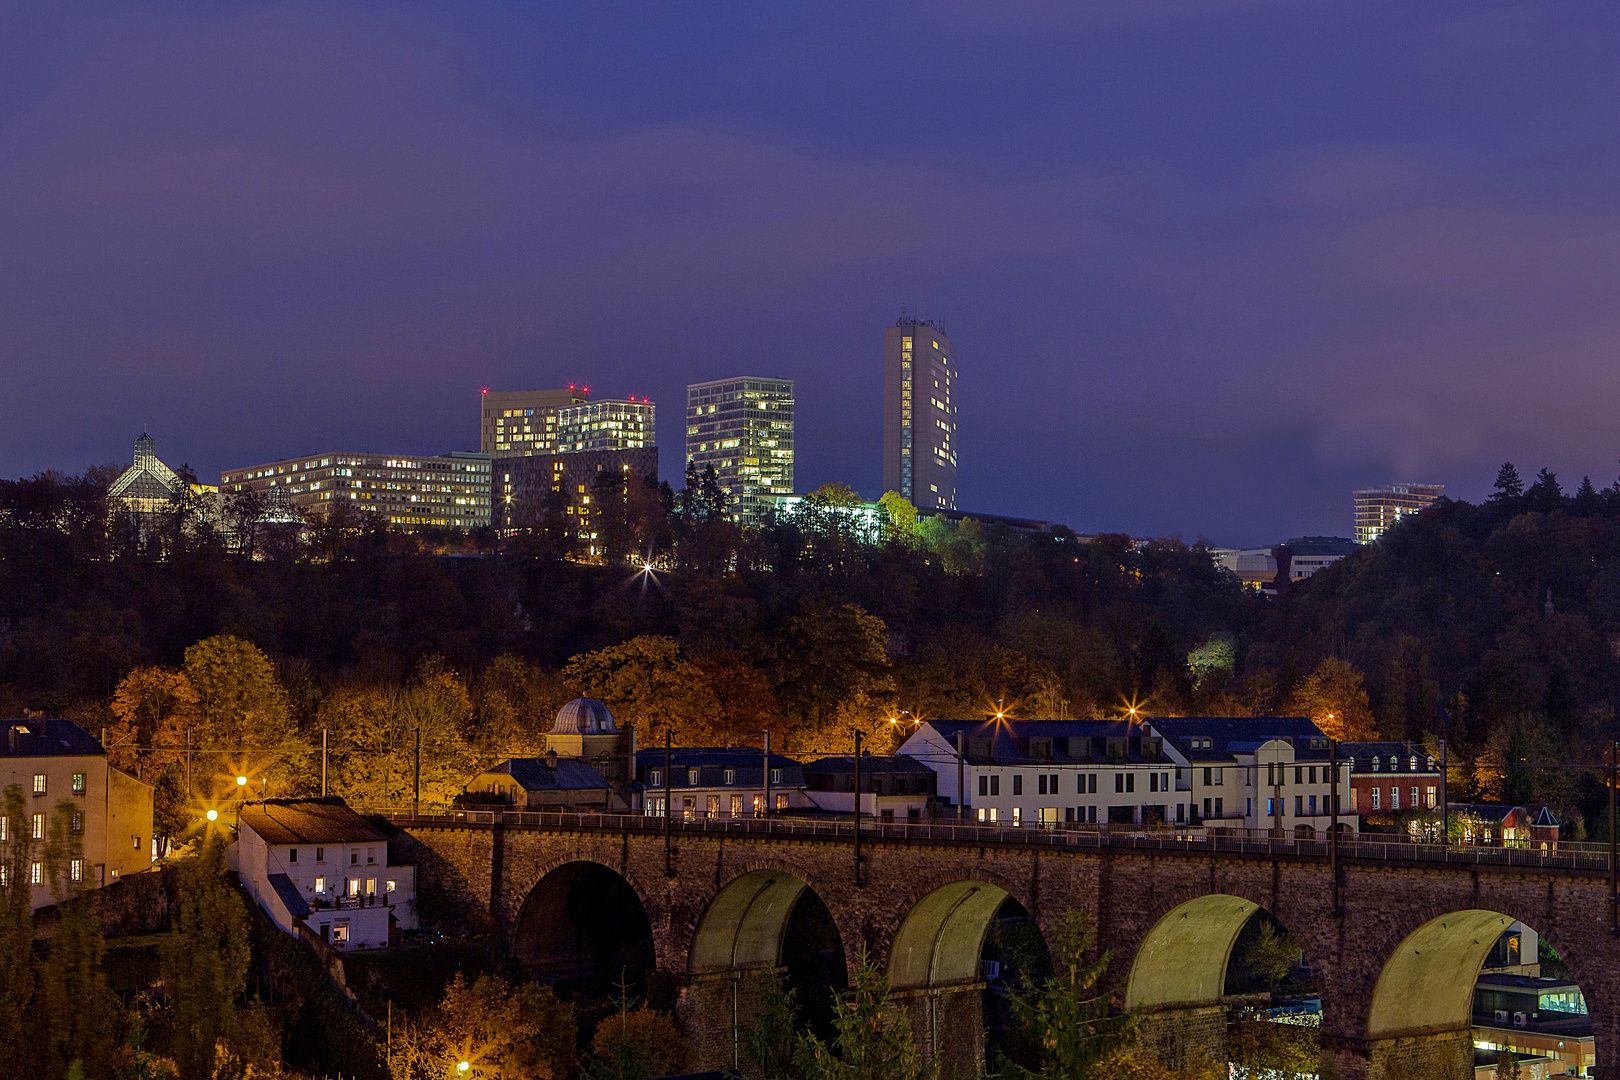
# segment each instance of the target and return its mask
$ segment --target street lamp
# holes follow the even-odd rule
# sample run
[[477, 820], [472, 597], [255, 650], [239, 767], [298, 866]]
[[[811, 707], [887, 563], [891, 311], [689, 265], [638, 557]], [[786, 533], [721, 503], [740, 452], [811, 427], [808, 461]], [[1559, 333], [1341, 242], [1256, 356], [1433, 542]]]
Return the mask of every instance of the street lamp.
[[470, 1070], [470, 1062], [463, 1060], [456, 1067], [458, 1073], [465, 1074]]
[[206, 813], [207, 820], [211, 822], [217, 821], [219, 815], [217, 809], [209, 809]]
[[246, 775], [238, 775], [235, 782], [238, 787], [245, 787], [248, 781]]

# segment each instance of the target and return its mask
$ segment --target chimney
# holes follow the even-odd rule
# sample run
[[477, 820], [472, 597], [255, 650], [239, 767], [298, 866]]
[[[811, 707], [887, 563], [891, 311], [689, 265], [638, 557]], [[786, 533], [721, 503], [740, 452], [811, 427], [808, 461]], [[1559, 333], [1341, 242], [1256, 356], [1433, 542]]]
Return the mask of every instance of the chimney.
[[545, 756], [545, 763], [547, 768], [553, 770], [557, 769], [558, 755], [555, 750], [548, 750]]

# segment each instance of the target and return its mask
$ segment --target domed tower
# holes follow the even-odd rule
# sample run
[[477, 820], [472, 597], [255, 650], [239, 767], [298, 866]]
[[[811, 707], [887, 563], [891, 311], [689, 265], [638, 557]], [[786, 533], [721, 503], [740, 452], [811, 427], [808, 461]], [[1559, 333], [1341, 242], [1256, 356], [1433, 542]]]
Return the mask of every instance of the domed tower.
[[591, 763], [618, 756], [621, 740], [621, 732], [609, 709], [602, 702], [588, 698], [579, 698], [565, 704], [558, 713], [546, 740], [547, 752], [563, 757], [579, 758]]

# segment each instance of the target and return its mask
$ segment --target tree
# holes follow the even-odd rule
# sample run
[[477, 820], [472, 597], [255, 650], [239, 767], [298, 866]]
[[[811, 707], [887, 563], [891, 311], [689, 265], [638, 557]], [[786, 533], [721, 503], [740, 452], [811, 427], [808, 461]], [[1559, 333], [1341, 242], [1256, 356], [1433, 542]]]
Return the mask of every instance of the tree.
[[703, 729], [718, 710], [718, 704], [699, 671], [683, 659], [678, 643], [668, 637], [640, 636], [627, 642], [574, 657], [563, 669], [564, 678], [586, 695], [606, 703], [621, 722], [634, 722], [649, 736], [657, 727], [672, 726], [689, 741], [689, 731]]
[[763, 1007], [741, 1031], [742, 1052], [757, 1071], [761, 1080], [803, 1080], [804, 1073], [799, 1048], [799, 1012], [794, 989], [787, 985], [782, 970], [773, 965], [766, 973], [768, 982]]
[[193, 743], [219, 761], [222, 771], [244, 770], [264, 773], [281, 784], [302, 773], [307, 750], [291, 721], [288, 699], [268, 656], [250, 642], [233, 636], [221, 635], [199, 641], [185, 651], [184, 672], [196, 694], [198, 721]]
[[1276, 986], [1287, 977], [1299, 952], [1298, 948], [1286, 933], [1279, 933], [1268, 920], [1260, 926], [1259, 931], [1244, 953], [1244, 960], [1249, 970], [1269, 986]]
[[412, 682], [402, 689], [372, 686], [339, 689], [321, 702], [316, 721], [331, 730], [336, 792], [363, 804], [397, 804], [414, 796], [416, 737], [421, 732], [421, 791], [428, 802], [448, 802], [461, 788], [476, 765], [475, 755], [463, 734], [471, 727], [472, 699], [458, 679], [433, 657], [422, 662]]
[[[639, 1080], [676, 1074], [684, 1070], [687, 1055], [684, 1041], [670, 1016], [643, 1005], [634, 1009], [624, 1008], [598, 1025], [591, 1048], [591, 1062], [584, 1073], [590, 1080]], [[628, 1005], [628, 1000], [622, 1000], [620, 1005]]]
[[20, 826], [27, 820], [27, 809], [21, 785], [8, 785], [4, 792], [4, 815], [8, 824], [5, 841], [0, 844], [0, 1076], [28, 1075], [32, 1046], [26, 1012], [35, 990], [35, 969], [31, 907], [31, 869], [37, 848], [30, 831]]
[[1491, 502], [1506, 503], [1520, 498], [1524, 491], [1524, 485], [1514, 465], [1510, 461], [1501, 467], [1495, 481]]
[[1573, 508], [1582, 516], [1591, 516], [1599, 511], [1601, 504], [1601, 498], [1589, 475], [1584, 476], [1573, 499]]
[[1097, 988], [1112, 958], [1109, 950], [1092, 960], [1097, 933], [1093, 921], [1083, 913], [1071, 910], [1055, 929], [1052, 952], [1057, 972], [1034, 986], [1020, 988], [1010, 997], [1014, 1015], [1030, 1045], [1041, 1048], [1041, 1062], [1031, 1066], [1008, 1061], [1004, 1075], [1012, 1080], [1102, 1080], [1113, 1076], [1105, 1064], [1110, 1057], [1129, 1048], [1134, 1040], [1137, 1017], [1132, 1013], [1118, 1013], [1112, 1006], [1111, 995]]
[[182, 864], [177, 876], [171, 932], [159, 948], [160, 969], [164, 985], [171, 1054], [179, 1070], [179, 1080], [212, 1080], [219, 1046], [229, 1046], [237, 1033], [237, 1003], [245, 988], [250, 957], [247, 918], [241, 897], [226, 880], [224, 839], [215, 832], [205, 841], [198, 857]]
[[96, 892], [90, 891], [81, 830], [74, 825], [82, 822], [82, 807], [62, 799], [51, 818], [50, 835], [44, 851], [45, 870], [61, 917], [50, 941], [49, 961], [41, 966], [36, 1006], [53, 1073], [67, 1076], [76, 1065], [86, 1076], [104, 1075], [115, 1048], [116, 1003], [108, 990], [103, 964], [105, 949]]
[[1317, 1076], [1321, 1066], [1320, 1042], [1314, 1029], [1301, 1026], [1263, 1021], [1246, 1021], [1234, 1025], [1229, 1034], [1229, 1054], [1240, 1076], [1272, 1078], [1276, 1080], [1306, 1080]]
[[838, 994], [834, 1020], [835, 1036], [830, 1046], [808, 1032], [800, 1034], [800, 1053], [806, 1080], [931, 1080], [938, 1077], [938, 1066], [924, 1063], [908, 1022], [891, 1007], [889, 981], [864, 947], [859, 952], [848, 990]]
[[812, 601], [801, 603], [769, 645], [774, 652], [777, 693], [787, 709], [794, 714], [809, 736], [817, 735], [833, 720], [841, 705], [864, 698], [872, 702], [873, 720], [890, 716], [887, 700], [895, 693], [886, 650], [887, 629], [883, 621], [853, 604]]
[[[458, 971], [440, 1003], [419, 1028], [402, 1039], [403, 1051], [395, 1056], [395, 1080], [450, 1080], [456, 1078], [532, 1077], [536, 1080], [561, 1080], [572, 1073], [576, 1056], [576, 1029], [573, 1007], [558, 1000], [552, 991], [527, 981], [516, 989], [499, 976], [481, 975], [470, 986]], [[457, 1071], [460, 1062], [469, 1064], [466, 1072]]]
[[1547, 513], [1560, 509], [1563, 504], [1562, 490], [1555, 474], [1545, 467], [1538, 472], [1536, 482], [1531, 487], [1528, 494], [1535, 509]]
[[1522, 1073], [1518, 1055], [1511, 1049], [1505, 1048], [1500, 1052], [1496, 1074], [1498, 1080], [1520, 1080]]
[[1289, 705], [1289, 712], [1308, 717], [1329, 737], [1341, 741], [1364, 741], [1374, 738], [1374, 721], [1361, 672], [1348, 662], [1335, 657], [1328, 657], [1295, 689]]
[[155, 777], [165, 766], [182, 761], [186, 729], [199, 724], [199, 696], [184, 672], [163, 667], [141, 667], [132, 671], [122, 679], [114, 693], [110, 707], [118, 721], [109, 728], [107, 748], [111, 762], [125, 771], [150, 770]]
[[917, 515], [916, 508], [898, 492], [888, 491], [878, 500], [884, 516], [884, 540], [910, 547], [917, 543]]

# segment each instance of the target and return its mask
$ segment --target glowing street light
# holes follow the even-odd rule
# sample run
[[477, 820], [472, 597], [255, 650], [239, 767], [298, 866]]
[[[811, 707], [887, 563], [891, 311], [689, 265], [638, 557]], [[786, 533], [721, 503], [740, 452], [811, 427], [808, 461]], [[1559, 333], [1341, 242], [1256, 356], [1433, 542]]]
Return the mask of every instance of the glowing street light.
[[456, 1067], [458, 1072], [465, 1075], [470, 1069], [470, 1062], [463, 1060]]
[[211, 822], [217, 821], [219, 815], [217, 809], [209, 809], [206, 813], [207, 820]]
[[245, 787], [248, 781], [246, 775], [238, 775], [235, 781], [238, 787]]

